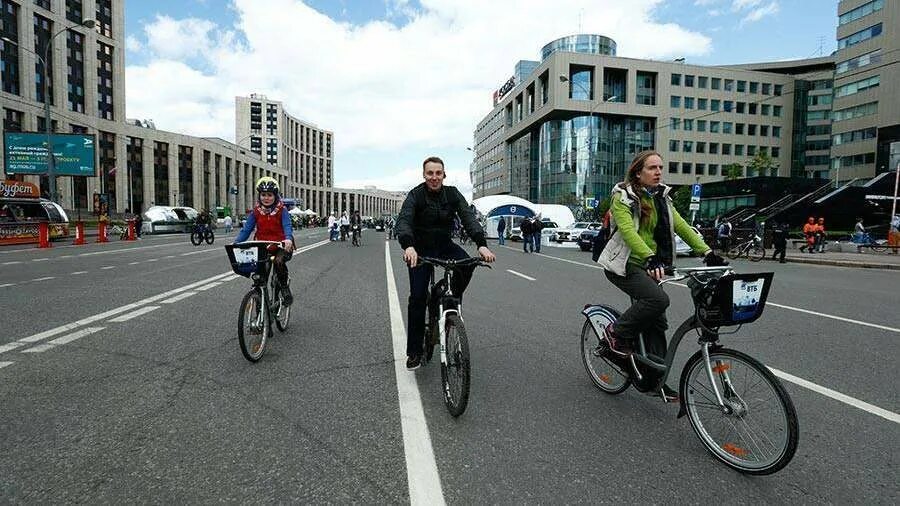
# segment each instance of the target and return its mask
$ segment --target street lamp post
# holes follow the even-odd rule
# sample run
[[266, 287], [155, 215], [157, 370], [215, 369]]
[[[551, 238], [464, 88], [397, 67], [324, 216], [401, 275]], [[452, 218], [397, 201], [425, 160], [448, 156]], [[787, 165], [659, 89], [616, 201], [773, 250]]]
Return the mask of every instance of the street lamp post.
[[[52, 142], [51, 113], [49, 91], [49, 71], [47, 61], [49, 57], [49, 51], [52, 46], [52, 42], [54, 38], [72, 28], [71, 26], [62, 29], [53, 34], [47, 41], [43, 51], [43, 56], [35, 52], [21, 46], [16, 42], [6, 37], [2, 37], [3, 41], [19, 47], [19, 48], [31, 53], [41, 60], [43, 72], [42, 81], [42, 89], [44, 101], [44, 109], [45, 129], [48, 158], [48, 167], [47, 172], [50, 195], [50, 200], [55, 201], [57, 192], [55, 168], [55, 161]], [[79, 25], [92, 30], [96, 24], [96, 20], [92, 19], [85, 19]]]

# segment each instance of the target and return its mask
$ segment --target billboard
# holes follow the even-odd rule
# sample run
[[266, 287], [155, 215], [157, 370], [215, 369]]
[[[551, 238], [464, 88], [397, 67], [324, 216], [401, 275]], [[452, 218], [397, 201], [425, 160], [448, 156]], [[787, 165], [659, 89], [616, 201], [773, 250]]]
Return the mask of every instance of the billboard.
[[[6, 174], [23, 174], [46, 175], [48, 166], [47, 159], [46, 134], [31, 132], [4, 132], [4, 165]], [[52, 134], [52, 141], [55, 163], [55, 174], [62, 176], [95, 176], [96, 144], [94, 135], [76, 134]]]

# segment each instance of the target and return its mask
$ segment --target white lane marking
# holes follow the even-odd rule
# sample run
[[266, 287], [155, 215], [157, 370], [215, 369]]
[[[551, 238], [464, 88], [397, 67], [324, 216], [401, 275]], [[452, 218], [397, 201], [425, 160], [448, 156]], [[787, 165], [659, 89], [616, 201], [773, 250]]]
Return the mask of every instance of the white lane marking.
[[66, 344], [81, 338], [82, 337], [98, 332], [104, 329], [106, 327], [88, 327], [81, 330], [68, 335], [57, 338], [50, 341], [45, 344], [56, 346]]
[[531, 281], [536, 281], [536, 278], [531, 277], [513, 270], [507, 269], [507, 273], [508, 272], [514, 275], [525, 279]]
[[132, 319], [143, 315], [160, 308], [160, 306], [146, 306], [126, 314], [109, 320], [109, 322], [114, 322], [118, 323], [125, 322]]
[[228, 282], [235, 279], [241, 278], [244, 277], [236, 274], [232, 275], [221, 280], [224, 284], [224, 282]]
[[410, 501], [411, 505], [445, 505], [440, 478], [415, 375], [405, 370], [406, 346], [406, 337], [390, 255], [390, 243], [385, 242], [385, 255], [389, 311], [392, 331], [395, 372], [399, 401]]
[[4, 362], [0, 362], [0, 369], [1, 369], [8, 366], [13, 364], [15, 362], [5, 361]]
[[32, 259], [33, 262], [38, 262], [47, 261], [50, 259], [48, 258], [38, 258], [36, 259]]
[[900, 414], [895, 413], [830, 389], [774, 368], [768, 367], [774, 374], [784, 380], [798, 385], [838, 401], [849, 405], [896, 423], [900, 424]]
[[766, 305], [777, 307], [827, 318], [879, 329], [897, 333], [900, 333], [900, 329], [866, 322], [833, 315], [818, 312], [796, 307], [779, 304], [772, 302], [767, 302]]
[[197, 291], [205, 291], [210, 289], [221, 284], [221, 282], [212, 282], [214, 283], [207, 284], [207, 285], [196, 288]]
[[[770, 367], [773, 373], [780, 378], [862, 410], [866, 411], [894, 422], [900, 423], [900, 415], [841, 393], [790, 374]], [[900, 329], [827, 314], [771, 302], [766, 304], [781, 308], [823, 317], [846, 322], [893, 332], [900, 332]], [[599, 268], [599, 266], [586, 264], [556, 257], [540, 254], [540, 256], [588, 267]], [[684, 288], [688, 288], [687, 284], [677, 283], [670, 283]]]
[[149, 259], [145, 261], [147, 262], [155, 262], [159, 260], [158, 258], [152, 258], [154, 259]]
[[14, 283], [7, 283], [0, 285], [0, 288], [4, 288], [6, 287], [13, 286], [16, 284]]
[[102, 269], [100, 270], [106, 270], [113, 269], [116, 267], [114, 266], [105, 266], [100, 268]]
[[9, 262], [4, 262], [1, 264], [0, 265], [12, 265], [24, 263], [21, 261], [7, 261]]
[[72, 255], [63, 255], [57, 258], [62, 259], [72, 258], [74, 256]]
[[134, 261], [136, 262], [131, 262], [127, 265], [136, 265], [140, 262]]
[[55, 345], [49, 344], [41, 344], [22, 351], [22, 353], [40, 353], [55, 348]]
[[88, 272], [86, 271], [77, 271], [70, 274], [73, 275], [78, 275], [85, 274]]
[[37, 278], [32, 280], [33, 282], [37, 282], [55, 279], [55, 277], [51, 276], [47, 277], [45, 277]]
[[187, 298], [191, 296], [195, 295], [199, 292], [193, 291], [189, 291], [180, 294], [169, 299], [160, 302], [166, 304], [171, 304]]
[[202, 280], [150, 297], [122, 306], [67, 324], [56, 327], [18, 340], [21, 343], [33, 343], [89, 324], [136, 308], [171, 296], [207, 283], [231, 274], [231, 272], [227, 272]]
[[[540, 253], [533, 253], [533, 254], [541, 257], [548, 258], [577, 265], [597, 269], [603, 269], [598, 265], [593, 265], [553, 256]], [[501, 247], [515, 251], [522, 251], [515, 248], [510, 247], [505, 245]]]
[[177, 244], [159, 244], [161, 245], [144, 246], [142, 247], [126, 248], [111, 250], [107, 250], [92, 252], [82, 253], [78, 255], [79, 257], [100, 255], [107, 254], [111, 254], [123, 252], [128, 252], [140, 250], [151, 249], [165, 247], [177, 246]]
[[[206, 253], [210, 251], [218, 251], [218, 249], [216, 248], [209, 248], [211, 249], [206, 249], [185, 253], [184, 253], [179, 256], [186, 256], [198, 254], [202, 253]], [[156, 262], [157, 259], [152, 260]]]
[[0, 346], [0, 353], [3, 353], [15, 349], [24, 345], [23, 343], [15, 342], [11, 342], [4, 345]]
[[163, 257], [164, 259], [168, 259], [175, 258], [175, 255], [168, 255]]

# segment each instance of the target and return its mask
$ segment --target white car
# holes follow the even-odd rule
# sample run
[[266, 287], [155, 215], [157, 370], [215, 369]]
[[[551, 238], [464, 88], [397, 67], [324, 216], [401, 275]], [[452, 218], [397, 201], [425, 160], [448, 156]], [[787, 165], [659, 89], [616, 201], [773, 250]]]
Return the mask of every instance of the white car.
[[[548, 219], [545, 219], [541, 221], [543, 227], [541, 233], [542, 237], [546, 237], [550, 240], [557, 233], [558, 225]], [[521, 230], [519, 226], [511, 228], [509, 238], [512, 241], [523, 241]]]
[[583, 231], [590, 229], [598, 229], [602, 225], [598, 222], [576, 222], [566, 228], [558, 229], [550, 238], [550, 240], [560, 243], [567, 242], [576, 242]]
[[[681, 256], [690, 256], [692, 251], [690, 246], [680, 237], [676, 233], [675, 238], [675, 245], [676, 255]], [[698, 229], [692, 226], [691, 228], [703, 241], [703, 237]]]

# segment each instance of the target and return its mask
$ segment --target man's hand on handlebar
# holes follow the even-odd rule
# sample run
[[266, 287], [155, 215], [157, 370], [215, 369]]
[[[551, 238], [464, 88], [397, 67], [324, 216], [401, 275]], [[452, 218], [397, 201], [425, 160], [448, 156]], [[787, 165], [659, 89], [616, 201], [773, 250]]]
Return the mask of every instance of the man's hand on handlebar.
[[496, 256], [486, 246], [478, 247], [478, 252], [482, 260], [486, 262], [491, 263], [496, 260]]
[[293, 251], [294, 249], [294, 245], [292, 240], [288, 239], [287, 239], [283, 241], [283, 247], [285, 251], [289, 253]]
[[403, 257], [408, 266], [413, 268], [417, 266], [418, 260], [418, 256], [416, 251], [414, 247], [410, 246], [404, 250], [404, 254]]
[[710, 267], [725, 266], [729, 265], [728, 261], [721, 256], [717, 254], [710, 250], [704, 257], [704, 263]]

